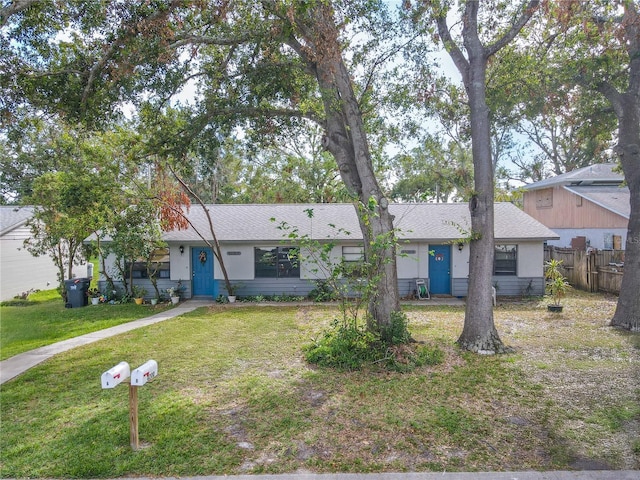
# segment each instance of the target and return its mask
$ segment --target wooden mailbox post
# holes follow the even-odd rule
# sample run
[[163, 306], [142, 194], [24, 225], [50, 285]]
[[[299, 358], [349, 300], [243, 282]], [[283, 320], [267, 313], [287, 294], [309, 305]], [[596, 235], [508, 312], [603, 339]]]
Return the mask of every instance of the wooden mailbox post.
[[130, 445], [133, 450], [139, 450], [138, 421], [138, 394], [137, 389], [153, 379], [157, 376], [158, 370], [157, 361], [150, 360], [131, 372], [128, 362], [121, 362], [102, 374], [101, 379], [102, 389], [110, 389], [115, 387], [130, 377], [129, 386], [129, 408], [130, 430]]

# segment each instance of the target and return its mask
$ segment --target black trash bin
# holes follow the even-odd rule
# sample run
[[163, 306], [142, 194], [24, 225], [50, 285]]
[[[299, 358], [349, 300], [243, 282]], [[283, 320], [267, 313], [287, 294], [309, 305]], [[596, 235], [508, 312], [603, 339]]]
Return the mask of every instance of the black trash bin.
[[73, 279], [65, 280], [65, 287], [67, 295], [67, 302], [65, 305], [66, 308], [73, 308], [87, 306], [88, 304], [88, 290], [90, 285], [91, 279], [87, 278], [77, 278]]

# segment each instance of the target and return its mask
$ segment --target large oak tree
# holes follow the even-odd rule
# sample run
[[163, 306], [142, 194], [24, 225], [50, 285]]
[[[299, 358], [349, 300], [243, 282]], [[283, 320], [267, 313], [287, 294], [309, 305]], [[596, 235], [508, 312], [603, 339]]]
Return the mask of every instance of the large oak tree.
[[[214, 134], [222, 125], [228, 133], [232, 124], [263, 138], [292, 126], [314, 121], [325, 130], [323, 145], [335, 158], [344, 184], [355, 202], [366, 207], [358, 209], [364, 240], [365, 258], [377, 264], [379, 284], [368, 308], [375, 328], [384, 327], [399, 308], [393, 221], [388, 209], [388, 202], [378, 182], [373, 164], [366, 119], [375, 97], [375, 72], [383, 61], [371, 61], [370, 46], [394, 37], [384, 16], [385, 2], [293, 1], [265, 0], [261, 2], [223, 0], [216, 2], [185, 1], [103, 2], [87, 9], [73, 4], [55, 12], [59, 22], [42, 29], [46, 11], [58, 7], [51, 2], [37, 3], [15, 12], [2, 12], [5, 25], [3, 48], [10, 58], [15, 60], [9, 73], [0, 79], [2, 87], [11, 88], [47, 109], [63, 108], [68, 117], [97, 125], [112, 118], [126, 101], [150, 105], [160, 119], [167, 105], [174, 105], [184, 113], [184, 126], [169, 137], [158, 127], [155, 142], [175, 159], [187, 160], [190, 141], [200, 135]], [[33, 48], [29, 53], [6, 40], [14, 35]], [[371, 248], [382, 239], [386, 247], [379, 251]], [[178, 94], [188, 98], [180, 104], [174, 101]], [[15, 104], [4, 105], [8, 117]], [[61, 33], [64, 28], [71, 38], [66, 40]], [[368, 35], [356, 35], [366, 26]]]
[[630, 193], [630, 213], [625, 251], [625, 267], [618, 304], [611, 324], [635, 331], [640, 331], [640, 245], [640, 8], [636, 0], [620, 0], [612, 2], [569, 3], [552, 12], [558, 20], [568, 27], [571, 34], [569, 38], [575, 42], [567, 45], [568, 60], [576, 67], [576, 81], [604, 96], [612, 107], [618, 120], [617, 142], [614, 151], [622, 167]]

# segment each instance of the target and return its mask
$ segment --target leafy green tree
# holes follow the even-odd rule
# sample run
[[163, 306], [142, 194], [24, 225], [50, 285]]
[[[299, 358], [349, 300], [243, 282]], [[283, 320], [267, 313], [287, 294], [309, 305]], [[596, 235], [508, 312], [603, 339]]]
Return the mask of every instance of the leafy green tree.
[[612, 325], [636, 331], [640, 330], [640, 224], [640, 13], [637, 1], [621, 0], [615, 1], [573, 2], [550, 6], [548, 11], [552, 29], [556, 27], [567, 40], [557, 47], [557, 63], [572, 68], [574, 72], [573, 82], [589, 89], [605, 98], [614, 112], [618, 123], [617, 140], [614, 152], [623, 170], [630, 192], [630, 214], [625, 251], [625, 267], [618, 304], [612, 321]]
[[72, 277], [73, 266], [80, 263], [83, 258], [81, 250], [82, 242], [90, 232], [82, 223], [82, 217], [78, 218], [74, 214], [82, 203], [80, 190], [82, 186], [75, 182], [76, 178], [62, 173], [52, 173], [41, 176], [34, 186], [34, 195], [38, 197], [42, 205], [35, 208], [33, 217], [29, 222], [31, 236], [25, 242], [25, 246], [32, 255], [38, 257], [44, 255], [50, 256], [56, 266], [59, 285], [58, 289], [60, 293], [64, 294], [64, 280]]
[[64, 148], [62, 145], [56, 145], [56, 138], [59, 134], [60, 126], [53, 122], [47, 122], [41, 119], [34, 118], [21, 120], [9, 130], [5, 130], [0, 138], [0, 147], [3, 151], [0, 155], [0, 195], [10, 203], [25, 203], [33, 193], [33, 181], [42, 174], [60, 169], [60, 154]]
[[[426, 4], [426, 21], [435, 23], [439, 38], [462, 76], [470, 111], [469, 122], [471, 136], [474, 171], [474, 188], [469, 203], [471, 218], [471, 226], [468, 299], [464, 327], [457, 343], [463, 348], [477, 352], [502, 352], [506, 350], [494, 325], [490, 284], [492, 279], [494, 252], [494, 170], [491, 147], [491, 124], [486, 91], [487, 80], [486, 75], [488, 63], [493, 56], [513, 40], [535, 12], [539, 2], [535, 0], [517, 3], [498, 1], [481, 2], [471, 0], [461, 3], [460, 20], [462, 29], [458, 43], [454, 39], [454, 33], [448, 24], [453, 13], [448, 2], [433, 1]], [[478, 15], [482, 7], [484, 16]], [[417, 11], [418, 18], [422, 12]]]
[[25, 241], [25, 246], [34, 256], [49, 255], [58, 269], [59, 290], [64, 293], [64, 280], [72, 277], [72, 267], [85, 260], [83, 241], [94, 231], [102, 227], [102, 212], [109, 208], [110, 202], [101, 176], [87, 172], [81, 172], [77, 170], [70, 172], [57, 172], [47, 173], [37, 178], [33, 185], [33, 200], [37, 199], [33, 217], [29, 222], [32, 236]]
[[[324, 129], [322, 144], [333, 156], [350, 197], [370, 208], [368, 220], [361, 218], [366, 250], [377, 236], [392, 234], [393, 224], [385, 196], [378, 182], [369, 137], [368, 117], [374, 117], [374, 106], [377, 99], [377, 75], [384, 58], [372, 58], [372, 53], [381, 43], [395, 40], [393, 25], [382, 2], [239, 1], [205, 5], [198, 2], [105, 2], [93, 4], [88, 14], [73, 5], [64, 7], [73, 36], [72, 41], [52, 41], [56, 24], [38, 38], [33, 28], [43, 23], [33, 16], [52, 6], [39, 4], [38, 11], [27, 9], [8, 20], [9, 33], [21, 36], [37, 52], [50, 52], [35, 62], [8, 44], [9, 54], [22, 62], [9, 77], [32, 101], [41, 101], [42, 108], [65, 108], [69, 117], [95, 124], [111, 120], [118, 112], [109, 106], [128, 100], [139, 106], [144, 95], [155, 112], [162, 112], [177, 94], [191, 88], [198, 93], [179, 107], [182, 122], [175, 132], [161, 131], [154, 138], [167, 138], [156, 146], [175, 152], [174, 158], [185, 161], [188, 143], [199, 135], [233, 131], [229, 125], [242, 127], [250, 139], [261, 140], [284, 134], [289, 130], [313, 121]], [[382, 262], [379, 289], [369, 305], [370, 316], [383, 326], [400, 307], [394, 247], [383, 252], [389, 262]], [[38, 84], [39, 91], [29, 90], [30, 85]], [[49, 43], [35, 41], [45, 37]]]
[[462, 148], [458, 142], [450, 142], [445, 150], [438, 140], [432, 137], [427, 140], [423, 146], [415, 148], [408, 154], [398, 155], [391, 163], [398, 178], [391, 190], [390, 197], [396, 200], [414, 202], [434, 201], [438, 203], [467, 199], [472, 190], [473, 180], [473, 169], [470, 151]]
[[[156, 209], [151, 201], [142, 199], [126, 208], [113, 217], [112, 221], [101, 233], [104, 237], [109, 236], [109, 241], [100, 253], [104, 256], [111, 254], [115, 255], [114, 272], [109, 272], [109, 283], [114, 284], [113, 280], [121, 280], [126, 295], [133, 296], [134, 292], [134, 284], [133, 273], [134, 263], [143, 261], [148, 263], [155, 250], [163, 246], [161, 235], [162, 231]], [[157, 288], [154, 283], [157, 295]]]
[[131, 140], [130, 132], [125, 129], [118, 129], [100, 134], [70, 127], [61, 120], [44, 122], [41, 119], [29, 124], [35, 127], [20, 142], [17, 136], [4, 144], [16, 160], [8, 177], [22, 178], [15, 190], [7, 183], [8, 190], [16, 195], [15, 199], [22, 203], [35, 205], [34, 216], [30, 223], [32, 235], [25, 245], [34, 256], [49, 255], [57, 266], [60, 291], [64, 292], [64, 280], [71, 277], [73, 266], [88, 258], [83, 241], [90, 235], [104, 228], [115, 214], [129, 204], [123, 185], [128, 185], [137, 174], [137, 170], [128, 161], [125, 153]]
[[527, 140], [528, 145], [521, 146], [519, 154], [513, 155], [509, 158], [519, 171], [508, 173], [511, 177], [526, 182], [542, 180], [551, 174], [557, 175], [595, 163], [605, 162], [609, 158], [607, 153], [612, 144], [612, 133], [615, 128], [615, 118], [611, 109], [607, 108], [605, 100], [572, 81], [575, 72], [570, 64], [556, 64], [553, 44], [563, 42], [558, 33], [544, 30], [537, 21], [529, 25], [521, 41], [510, 44], [489, 64], [487, 75], [488, 103], [492, 109], [494, 122], [501, 123], [514, 134]]
[[276, 145], [249, 157], [245, 164], [242, 190], [237, 199], [242, 203], [326, 203], [352, 201], [345, 189], [335, 159], [325, 151], [322, 145], [322, 133], [318, 127], [312, 127], [286, 142]]

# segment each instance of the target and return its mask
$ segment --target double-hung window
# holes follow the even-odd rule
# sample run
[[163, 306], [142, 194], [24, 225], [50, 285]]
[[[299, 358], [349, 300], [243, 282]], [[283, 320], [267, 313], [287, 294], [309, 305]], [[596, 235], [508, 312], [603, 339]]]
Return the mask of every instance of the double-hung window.
[[364, 252], [362, 246], [342, 246], [342, 272], [346, 277], [354, 279], [366, 277], [364, 261]]
[[495, 246], [494, 269], [494, 275], [511, 276], [517, 276], [517, 245], [513, 244], [501, 244]]
[[362, 246], [342, 246], [342, 257], [344, 262], [349, 263], [362, 263], [363, 259], [364, 259], [363, 248]]

